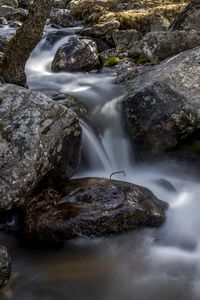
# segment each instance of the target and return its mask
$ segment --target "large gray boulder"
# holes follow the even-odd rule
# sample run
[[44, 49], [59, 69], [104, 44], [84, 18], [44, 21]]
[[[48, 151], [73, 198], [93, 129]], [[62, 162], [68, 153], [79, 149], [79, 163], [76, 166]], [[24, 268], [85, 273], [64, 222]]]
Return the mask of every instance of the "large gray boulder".
[[167, 58], [184, 51], [200, 46], [200, 34], [193, 30], [188, 31], [183, 30], [179, 31], [169, 31], [151, 32], [146, 34], [144, 38], [140, 41], [135, 43], [133, 47], [129, 52], [129, 56], [135, 57], [142, 54], [152, 62], [157, 63]]
[[4, 246], [0, 246], [0, 290], [8, 281], [10, 276], [11, 266], [11, 259], [6, 248]]
[[172, 23], [169, 29], [172, 30], [195, 30], [198, 32], [200, 32], [200, 22], [199, 24], [200, 16], [200, 1], [198, 0], [192, 0], [186, 7], [177, 17]]
[[154, 67], [126, 83], [128, 91], [121, 104], [121, 108], [124, 116], [124, 120], [129, 133], [134, 141], [137, 158], [150, 158], [152, 157], [160, 159], [163, 154], [168, 155], [172, 152], [181, 155], [181, 157], [199, 159], [200, 149], [200, 55], [200, 47], [184, 52]]
[[97, 51], [97, 47], [94, 41], [87, 39], [70, 38], [69, 42], [61, 46], [57, 51], [55, 55], [54, 59], [52, 63], [52, 71], [56, 72], [65, 71], [90, 71], [92, 70], [100, 67], [100, 63]]
[[0, 210], [7, 210], [20, 205], [26, 200], [26, 198], [46, 176], [46, 182], [50, 177], [54, 185], [62, 178], [70, 178], [78, 166], [79, 160], [81, 136], [81, 132], [77, 116], [70, 109], [58, 104], [43, 94], [38, 92], [33, 92], [18, 86], [5, 84], [0, 86]]
[[52, 190], [46, 190], [31, 199], [24, 208], [24, 232], [27, 238], [32, 238], [51, 241], [58, 241], [79, 236], [101, 236], [120, 233], [143, 226], [158, 226], [162, 224], [165, 219], [165, 211], [168, 205], [154, 196], [152, 192], [145, 188], [140, 186], [125, 182], [102, 178], [84, 178], [66, 182], [66, 186], [61, 195]]
[[96, 24], [91, 27], [89, 27], [85, 28], [80, 31], [80, 34], [85, 36], [100, 37], [104, 37], [107, 35], [112, 35], [113, 31], [114, 31], [120, 27], [120, 22], [116, 20], [112, 20], [104, 23]]

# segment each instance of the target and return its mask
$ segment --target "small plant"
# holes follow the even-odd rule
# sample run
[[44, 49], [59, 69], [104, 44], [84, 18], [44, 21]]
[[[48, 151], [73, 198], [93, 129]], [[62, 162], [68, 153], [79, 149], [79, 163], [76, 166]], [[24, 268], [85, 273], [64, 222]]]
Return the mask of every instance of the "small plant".
[[106, 59], [104, 63], [104, 67], [108, 67], [113, 66], [119, 63], [120, 59], [118, 57], [112, 56], [110, 57], [109, 57]]

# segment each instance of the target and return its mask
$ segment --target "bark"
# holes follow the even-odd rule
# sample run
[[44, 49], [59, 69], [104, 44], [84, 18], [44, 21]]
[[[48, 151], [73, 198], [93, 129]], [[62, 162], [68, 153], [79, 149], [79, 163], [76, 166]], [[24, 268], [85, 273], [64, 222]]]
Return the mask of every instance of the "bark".
[[25, 65], [31, 53], [41, 39], [46, 21], [49, 16], [52, 6], [54, 0], [34, 0], [33, 4], [29, 5], [29, 13], [27, 18], [23, 25], [17, 31], [15, 36], [11, 40], [2, 58], [0, 65], [0, 75], [3, 80], [7, 83], [11, 83], [24, 86], [26, 85]]

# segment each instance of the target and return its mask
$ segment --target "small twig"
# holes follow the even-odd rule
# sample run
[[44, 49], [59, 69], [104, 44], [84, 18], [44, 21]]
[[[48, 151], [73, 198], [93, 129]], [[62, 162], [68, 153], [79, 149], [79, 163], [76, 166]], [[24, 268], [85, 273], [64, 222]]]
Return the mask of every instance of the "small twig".
[[111, 179], [113, 175], [118, 174], [124, 174], [125, 177], [126, 175], [125, 171], [119, 171], [111, 173], [110, 178]]

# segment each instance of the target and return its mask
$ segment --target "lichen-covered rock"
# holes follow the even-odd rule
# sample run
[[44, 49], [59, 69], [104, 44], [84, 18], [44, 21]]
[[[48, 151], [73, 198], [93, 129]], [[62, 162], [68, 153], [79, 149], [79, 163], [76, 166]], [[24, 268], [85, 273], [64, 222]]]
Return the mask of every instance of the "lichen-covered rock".
[[54, 0], [54, 2], [53, 7], [58, 8], [64, 9], [68, 6], [66, 5], [71, 1], [69, 0]]
[[0, 210], [8, 210], [14, 207], [21, 205], [37, 186], [39, 182], [51, 173], [53, 183], [61, 178], [69, 178], [74, 172], [78, 165], [80, 148], [81, 132], [78, 120], [75, 113], [63, 106], [58, 104], [43, 94], [38, 92], [33, 92], [18, 86], [5, 84], [0, 86]]
[[140, 41], [135, 43], [133, 47], [129, 52], [129, 56], [133, 57], [138, 55], [143, 54], [152, 62], [156, 63], [181, 52], [200, 46], [200, 34], [193, 30], [189, 31], [181, 30], [183, 31], [169, 31], [151, 32], [146, 34], [144, 38]]
[[18, 6], [18, 4], [17, 0], [0, 0], [0, 6], [4, 5], [9, 6], [15, 8], [19, 7]]
[[90, 71], [92, 70], [100, 67], [100, 64], [96, 45], [94, 41], [87, 39], [70, 38], [69, 42], [63, 45], [57, 50], [56, 54], [52, 63], [52, 71], [56, 72], [63, 71]]
[[115, 45], [118, 50], [125, 51], [129, 50], [133, 47], [135, 42], [141, 39], [142, 39], [142, 37], [141, 33], [135, 30], [131, 29], [127, 30], [118, 30], [113, 32], [113, 37]]
[[8, 281], [10, 276], [11, 266], [11, 259], [6, 248], [4, 246], [0, 246], [0, 290]]
[[121, 106], [128, 131], [134, 140], [135, 153], [138, 159], [150, 159], [153, 157], [158, 160], [164, 155], [168, 155], [172, 153], [179, 155], [185, 159], [194, 159], [198, 161], [200, 153], [200, 60], [200, 47], [184, 52], [170, 59], [163, 62], [126, 83], [128, 91], [121, 104]]
[[16, 8], [4, 5], [2, 6], [0, 6], [0, 15], [1, 17], [5, 17], [8, 20], [12, 20], [23, 21], [25, 20], [27, 16], [27, 12], [24, 9], [20, 8]]
[[52, 9], [50, 16], [50, 22], [61, 27], [71, 27], [75, 26], [75, 21], [71, 14], [69, 10], [65, 9], [53, 8]]
[[66, 187], [61, 195], [52, 190], [46, 190], [31, 199], [24, 208], [25, 219], [24, 222], [24, 232], [26, 237], [50, 241], [58, 241], [79, 236], [102, 236], [110, 234], [116, 234], [143, 226], [158, 226], [162, 224], [165, 219], [165, 211], [168, 206], [166, 203], [156, 198], [151, 191], [143, 187], [124, 182], [101, 178], [85, 178], [68, 181]]
[[172, 23], [169, 29], [172, 30], [195, 30], [198, 32], [200, 32], [200, 26], [199, 22], [200, 16], [200, 1], [198, 0], [192, 0], [186, 7], [177, 17]]

